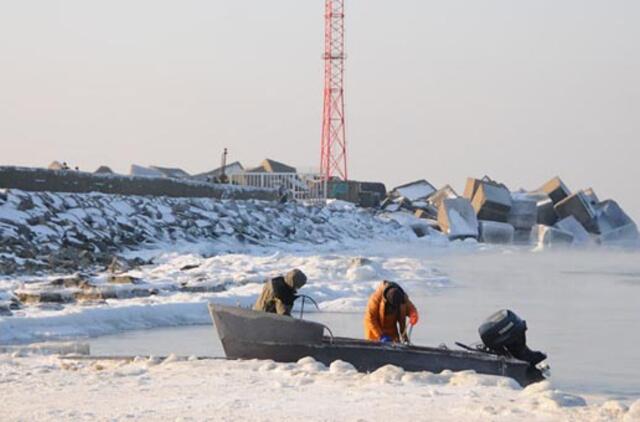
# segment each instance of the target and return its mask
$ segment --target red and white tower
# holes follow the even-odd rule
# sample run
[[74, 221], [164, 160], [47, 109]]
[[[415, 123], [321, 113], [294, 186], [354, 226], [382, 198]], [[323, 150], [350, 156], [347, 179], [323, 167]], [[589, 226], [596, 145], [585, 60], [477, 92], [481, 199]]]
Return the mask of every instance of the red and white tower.
[[323, 57], [325, 64], [324, 102], [320, 172], [326, 180], [336, 177], [347, 181], [347, 156], [345, 130], [344, 95], [344, 62], [345, 58], [344, 47], [344, 0], [325, 0], [325, 51]]

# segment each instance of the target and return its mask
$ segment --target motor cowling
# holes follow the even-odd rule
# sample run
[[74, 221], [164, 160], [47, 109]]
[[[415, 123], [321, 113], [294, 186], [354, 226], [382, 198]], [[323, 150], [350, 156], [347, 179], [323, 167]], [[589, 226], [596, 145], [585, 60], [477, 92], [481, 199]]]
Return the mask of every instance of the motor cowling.
[[486, 321], [479, 327], [479, 333], [484, 346], [490, 351], [500, 355], [511, 356], [517, 359], [525, 361], [529, 363], [533, 366], [545, 360], [547, 356], [543, 353], [538, 351], [533, 351], [526, 345], [526, 334], [527, 326], [526, 321], [523, 320], [511, 310], [501, 310], [488, 317]]

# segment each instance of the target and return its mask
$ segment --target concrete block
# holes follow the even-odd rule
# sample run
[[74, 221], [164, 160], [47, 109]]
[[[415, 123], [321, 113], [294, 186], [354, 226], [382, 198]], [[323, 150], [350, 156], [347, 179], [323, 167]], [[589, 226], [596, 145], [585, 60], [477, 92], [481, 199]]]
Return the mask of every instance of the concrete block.
[[443, 233], [447, 234], [450, 239], [478, 238], [478, 220], [475, 212], [469, 200], [465, 198], [458, 198], [454, 199], [444, 199], [438, 213], [438, 222]]
[[528, 228], [530, 229], [516, 229], [514, 232], [514, 237], [513, 242], [514, 244], [523, 245], [528, 245], [532, 243], [532, 232], [533, 228]]
[[421, 199], [425, 199], [435, 192], [437, 191], [430, 183], [425, 180], [420, 180], [413, 182], [399, 186], [395, 188], [391, 191], [391, 196], [398, 197], [404, 197], [411, 201], [417, 201]]
[[600, 243], [606, 245], [616, 244], [620, 245], [621, 244], [625, 245], [628, 244], [638, 246], [640, 237], [636, 223], [631, 223], [608, 231], [601, 234], [599, 238]]
[[482, 181], [477, 188], [472, 200], [472, 205], [477, 215], [479, 220], [486, 220], [502, 222], [507, 222], [508, 215], [512, 206], [512, 201], [510, 192], [505, 186], [491, 182]]
[[581, 191], [564, 199], [555, 205], [554, 208], [560, 219], [563, 219], [570, 216], [574, 216], [590, 233], [598, 233], [597, 225], [595, 220], [596, 214], [594, 207], [591, 205], [590, 198], [582, 191]]
[[525, 230], [530, 229], [537, 223], [538, 213], [537, 203], [534, 199], [524, 196], [517, 195], [512, 198], [512, 205], [507, 218], [507, 222], [512, 225], [516, 229]]
[[427, 202], [436, 209], [439, 209], [442, 203], [446, 199], [454, 199], [460, 197], [450, 185], [446, 185], [434, 193], [428, 198]]
[[479, 239], [481, 242], [493, 244], [511, 244], [514, 240], [515, 229], [511, 224], [492, 221], [479, 220]]
[[596, 205], [595, 209], [596, 215], [596, 224], [598, 233], [602, 234], [633, 223], [633, 221], [622, 209], [616, 201], [610, 200], [606, 200]]
[[479, 179], [471, 178], [467, 178], [467, 179], [463, 196], [465, 198], [472, 200], [478, 187], [481, 183], [482, 181]]
[[591, 236], [580, 222], [573, 216], [569, 216], [557, 222], [554, 226], [556, 228], [572, 234], [574, 239], [573, 243], [577, 245], [585, 245], [591, 242]]
[[549, 195], [554, 205], [560, 202], [571, 195], [571, 192], [562, 181], [559, 177], [555, 177], [546, 183], [540, 188], [538, 190], [545, 193]]
[[573, 242], [573, 235], [566, 231], [551, 227], [542, 225], [535, 225], [532, 230], [532, 240], [540, 246], [545, 247], [570, 246]]
[[555, 211], [553, 202], [549, 196], [549, 195], [541, 191], [536, 191], [527, 193], [527, 198], [535, 201], [537, 208], [537, 224], [552, 226], [558, 221], [558, 217], [556, 211]]

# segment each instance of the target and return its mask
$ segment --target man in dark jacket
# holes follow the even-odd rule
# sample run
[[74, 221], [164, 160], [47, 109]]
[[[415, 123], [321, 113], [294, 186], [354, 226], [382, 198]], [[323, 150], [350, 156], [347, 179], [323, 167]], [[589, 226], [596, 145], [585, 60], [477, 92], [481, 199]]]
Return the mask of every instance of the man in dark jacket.
[[290, 316], [293, 305], [296, 298], [297, 290], [304, 286], [307, 280], [306, 276], [300, 269], [294, 269], [283, 276], [279, 276], [266, 281], [261, 294], [253, 308], [254, 310]]

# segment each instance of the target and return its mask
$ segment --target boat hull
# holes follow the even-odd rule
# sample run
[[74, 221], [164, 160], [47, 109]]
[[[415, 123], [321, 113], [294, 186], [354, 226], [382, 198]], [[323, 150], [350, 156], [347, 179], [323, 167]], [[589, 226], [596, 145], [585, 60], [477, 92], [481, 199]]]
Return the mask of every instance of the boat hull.
[[426, 371], [437, 373], [447, 370], [456, 371], [473, 370], [478, 373], [511, 377], [521, 385], [525, 386], [544, 379], [542, 373], [525, 362], [514, 359], [480, 352], [476, 352], [394, 344], [385, 344], [355, 339], [323, 336], [324, 326], [318, 323], [239, 308], [210, 304], [209, 309], [227, 358], [232, 359], [269, 359], [279, 362], [295, 362], [304, 357], [310, 356], [328, 366], [337, 359], [350, 363], [360, 372], [370, 372], [386, 365], [395, 365], [407, 371]]

